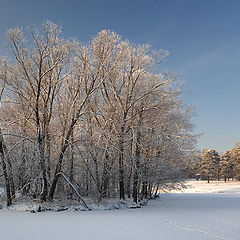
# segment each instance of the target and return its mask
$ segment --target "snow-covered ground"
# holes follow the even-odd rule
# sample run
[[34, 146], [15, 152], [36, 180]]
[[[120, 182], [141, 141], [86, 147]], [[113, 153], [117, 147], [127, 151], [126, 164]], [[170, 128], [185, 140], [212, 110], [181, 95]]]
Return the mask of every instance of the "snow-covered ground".
[[[237, 189], [240, 183], [236, 182], [231, 187], [227, 187], [224, 194], [221, 186], [219, 191], [215, 188], [216, 192], [221, 192], [223, 193], [185, 193], [163, 194], [160, 199], [150, 201], [148, 205], [140, 209], [125, 209], [106, 211], [74, 212], [76, 211], [54, 212], [44, 212], [35, 214], [28, 212], [15, 211], [4, 209], [0, 210], [0, 239], [7, 240], [16, 240], [20, 239], [27, 240], [52, 240], [57, 239], [61, 240], [82, 239], [87, 240], [98, 239], [125, 240], [129, 239], [133, 240], [137, 239], [152, 240], [210, 240], [214, 239], [227, 240], [236, 240], [240, 239], [240, 196]], [[202, 189], [206, 189], [206, 184], [198, 182]]]
[[210, 183], [207, 183], [207, 181], [201, 181], [192, 180], [185, 182], [185, 184], [186, 188], [184, 188], [180, 190], [173, 190], [170, 192], [175, 193], [227, 193], [240, 194], [240, 182], [238, 181], [231, 181], [231, 180], [226, 182], [222, 181], [210, 181]]

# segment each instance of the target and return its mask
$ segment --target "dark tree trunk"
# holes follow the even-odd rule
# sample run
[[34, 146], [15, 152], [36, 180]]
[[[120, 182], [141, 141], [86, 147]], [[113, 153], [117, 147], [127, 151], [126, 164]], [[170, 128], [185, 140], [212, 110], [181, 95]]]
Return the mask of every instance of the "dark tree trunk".
[[108, 174], [104, 169], [103, 176], [103, 182], [102, 197], [106, 198], [109, 197], [109, 179]]
[[150, 200], [152, 197], [152, 190], [153, 186], [151, 182], [149, 180], [147, 192], [147, 196]]
[[38, 142], [38, 148], [40, 156], [40, 165], [42, 176], [42, 189], [40, 197], [41, 201], [46, 201], [47, 197], [48, 189], [48, 185], [46, 171], [46, 166], [44, 150], [44, 136], [41, 135], [39, 129]]
[[109, 162], [109, 156], [107, 152], [105, 155], [105, 159], [103, 172], [102, 183], [103, 181], [102, 192], [102, 196], [105, 197], [109, 197], [109, 173], [110, 169]]
[[64, 151], [64, 153], [61, 151], [58, 161], [55, 171], [55, 173], [52, 184], [50, 188], [49, 195], [49, 199], [50, 201], [54, 199], [53, 198], [55, 191], [57, 183], [59, 176], [59, 174], [61, 170], [61, 166], [63, 159], [64, 154], [65, 152], [64, 148], [62, 148]]
[[145, 180], [142, 185], [142, 196], [143, 198], [147, 198], [148, 196], [147, 190], [148, 184]]
[[[145, 180], [144, 180], [142, 184], [142, 198], [147, 198], [148, 193], [147, 190], [148, 186], [148, 182]], [[143, 175], [144, 179], [148, 179], [147, 178], [147, 174], [148, 170], [147, 167], [147, 163], [145, 163], [144, 166]], [[148, 153], [147, 151], [146, 157], [148, 160]]]
[[15, 186], [13, 176], [12, 166], [9, 156], [7, 156], [7, 160], [9, 175], [10, 185], [12, 198], [15, 198]]
[[123, 125], [121, 128], [121, 132], [119, 140], [119, 189], [120, 199], [125, 199], [124, 181], [124, 176], [123, 159], [123, 153], [124, 149], [123, 145], [124, 141], [124, 131], [125, 129]]
[[[74, 167], [74, 158], [73, 143], [74, 142], [73, 131], [71, 137], [70, 152], [70, 163], [69, 178], [70, 182], [73, 182], [74, 180], [74, 175], [73, 171]], [[69, 194], [68, 194], [70, 199], [74, 198], [73, 197], [73, 190], [71, 186], [70, 186], [69, 190]]]
[[[23, 187], [23, 194], [26, 194], [27, 192], [27, 188], [25, 187], [24, 189], [24, 187], [26, 183], [26, 159], [27, 155], [26, 157], [25, 141], [23, 140], [22, 146], [21, 153], [22, 162], [19, 168], [18, 179], [19, 180], [18, 189], [22, 189]], [[31, 168], [30, 172], [32, 170]], [[25, 136], [25, 131], [24, 134]]]
[[[2, 166], [4, 175], [5, 183], [6, 190], [7, 196], [7, 206], [10, 206], [12, 203], [11, 191], [9, 178], [8, 174], [7, 167], [4, 160], [3, 159], [2, 157]], [[1, 151], [1, 145], [0, 147], [0, 153]], [[1, 154], [3, 157], [2, 153]]]
[[57, 163], [53, 180], [50, 188], [49, 195], [49, 199], [50, 201], [54, 199], [53, 198], [55, 191], [57, 183], [59, 176], [60, 171], [61, 173], [62, 164], [64, 155], [66, 150], [69, 145], [69, 139], [72, 133], [74, 127], [77, 121], [77, 118], [73, 120], [70, 126], [63, 144], [61, 148], [61, 150], [58, 159]]
[[138, 201], [138, 192], [139, 186], [138, 188], [139, 177], [140, 161], [140, 132], [138, 129], [136, 139], [136, 145], [135, 162], [134, 170], [133, 185], [133, 200], [136, 204]]
[[158, 183], [155, 189], [154, 198], [156, 198], [158, 193], [159, 185], [159, 183]]
[[[130, 198], [131, 198], [132, 191], [131, 190], [131, 183], [133, 172], [133, 167], [134, 163], [132, 157], [130, 160], [130, 165], [129, 172], [127, 180], [127, 184], [126, 193], [129, 199]], [[136, 154], [133, 151], [133, 141], [134, 133], [132, 130], [132, 136], [130, 144], [130, 148], [129, 150], [131, 156], [132, 154], [132, 156]]]
[[89, 171], [87, 167], [86, 169], [86, 196], [90, 195], [89, 194]]
[[97, 187], [98, 193], [97, 199], [99, 201], [97, 202], [101, 202], [102, 196], [102, 189], [100, 181], [99, 172], [99, 166], [98, 166], [99, 164], [95, 156], [92, 156], [95, 167], [95, 182]]
[[7, 148], [4, 143], [4, 141], [2, 141], [4, 150], [5, 158], [5, 159], [7, 163], [8, 174], [9, 178], [11, 193], [12, 198], [15, 198], [15, 186], [13, 176], [12, 166], [9, 153], [8, 152]]
[[6, 191], [7, 195], [7, 206], [10, 206], [12, 203], [11, 189], [9, 177], [8, 172], [8, 170], [5, 157], [5, 153], [4, 149], [5, 149], [3, 138], [3, 136], [0, 128], [0, 153], [2, 166], [5, 182]]
[[51, 182], [51, 161], [50, 163], [51, 155], [51, 146], [50, 137], [48, 133], [47, 132], [46, 139], [46, 153], [47, 169], [47, 174], [48, 182]]
[[132, 171], [132, 167], [131, 165], [129, 172], [128, 178], [127, 181], [126, 193], [129, 199], [131, 196], [131, 185]]

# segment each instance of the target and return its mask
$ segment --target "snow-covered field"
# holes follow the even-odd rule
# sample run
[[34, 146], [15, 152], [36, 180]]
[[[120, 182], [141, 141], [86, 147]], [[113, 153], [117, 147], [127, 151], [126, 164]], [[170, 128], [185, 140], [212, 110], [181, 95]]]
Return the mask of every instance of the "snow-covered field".
[[240, 195], [236, 189], [239, 189], [240, 183], [236, 182], [227, 187], [223, 188], [222, 184], [212, 183], [209, 184], [200, 182], [196, 183], [192, 182], [192, 191], [197, 188], [204, 189], [210, 188], [211, 184], [215, 186], [215, 192], [222, 192], [220, 193], [185, 193], [163, 194], [160, 199], [150, 201], [148, 205], [140, 209], [126, 209], [106, 211], [98, 211], [82, 212], [68, 211], [56, 213], [52, 212], [45, 212], [33, 214], [29, 212], [13, 211], [4, 209], [0, 210], [0, 240], [39, 240], [57, 239], [61, 240], [82, 239], [86, 240], [97, 239], [125, 240], [129, 239], [133, 240], [137, 239], [152, 240], [208, 240], [216, 239], [229, 240], [236, 240], [240, 239]]
[[192, 181], [187, 181], [185, 184], [186, 188], [184, 188], [180, 190], [173, 190], [170, 192], [175, 193], [227, 193], [240, 194], [240, 182], [238, 181], [231, 181], [231, 180], [226, 182], [222, 181], [210, 181], [210, 183], [207, 183], [207, 181], [202, 181], [190, 180]]

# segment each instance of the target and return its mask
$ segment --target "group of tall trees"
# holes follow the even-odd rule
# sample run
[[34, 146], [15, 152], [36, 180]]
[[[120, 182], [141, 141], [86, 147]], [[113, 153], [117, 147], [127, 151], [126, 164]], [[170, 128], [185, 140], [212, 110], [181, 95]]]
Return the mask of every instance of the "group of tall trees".
[[65, 194], [72, 199], [75, 193], [78, 197], [87, 196], [95, 198], [100, 202], [102, 198], [120, 196], [120, 200], [132, 196], [135, 203], [141, 197], [148, 197], [163, 183], [176, 181], [182, 178], [186, 167], [186, 163], [193, 153], [196, 138], [192, 132], [193, 125], [191, 123], [192, 109], [185, 106], [181, 98], [182, 86], [175, 75], [167, 71], [160, 71], [158, 66], [169, 54], [165, 51], [152, 51], [148, 45], [136, 45], [124, 40], [114, 32], [103, 30], [87, 44], [83, 44], [78, 41], [60, 38], [61, 27], [49, 21], [43, 24], [41, 28], [29, 28], [26, 35], [20, 28], [10, 29], [7, 35], [8, 45], [12, 54], [9, 58], [0, 57], [0, 91], [1, 95], [0, 124], [0, 144], [1, 178], [5, 182], [8, 206], [18, 191], [25, 195], [45, 201]]
[[211, 180], [220, 180], [220, 178], [225, 180], [225, 182], [231, 178], [236, 178], [234, 179], [240, 180], [240, 148], [238, 144], [233, 149], [229, 151], [229, 150], [225, 151], [224, 153], [220, 155], [216, 150], [212, 149], [207, 150], [207, 149], [203, 150], [203, 153], [201, 154], [196, 155], [191, 165], [190, 169], [190, 172], [194, 174], [192, 176], [206, 180], [209, 182]]

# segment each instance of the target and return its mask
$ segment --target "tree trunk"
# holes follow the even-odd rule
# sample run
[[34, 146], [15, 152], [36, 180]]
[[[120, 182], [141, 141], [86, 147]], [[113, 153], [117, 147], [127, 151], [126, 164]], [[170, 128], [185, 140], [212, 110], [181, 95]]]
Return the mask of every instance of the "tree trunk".
[[9, 155], [8, 154], [8, 153], [6, 154], [8, 155], [6, 158], [8, 166], [9, 177], [11, 192], [12, 198], [15, 198], [15, 186], [13, 177], [12, 166]]
[[153, 186], [151, 182], [149, 180], [147, 192], [147, 196], [150, 200], [152, 197], [152, 190]]
[[[73, 143], [74, 142], [73, 131], [71, 137], [70, 152], [70, 163], [69, 178], [70, 182], [73, 182], [74, 180], [74, 175], [73, 171], [74, 167], [74, 158]], [[68, 194], [70, 199], [74, 198], [73, 197], [73, 191], [72, 187], [71, 186], [69, 190], [69, 194]]]
[[8, 174], [10, 186], [11, 192], [11, 197], [14, 198], [15, 198], [15, 186], [13, 177], [12, 164], [11, 162], [9, 153], [5, 144], [4, 143], [3, 139], [2, 142], [4, 150], [4, 157], [7, 164]]
[[0, 163], [2, 163], [2, 167], [5, 181], [5, 185], [7, 196], [7, 206], [10, 206], [12, 204], [12, 200], [11, 191], [10, 182], [9, 178], [7, 165], [5, 161], [6, 161], [5, 157], [5, 153], [4, 149], [5, 149], [3, 138], [3, 136], [0, 128], [0, 154], [2, 162]]
[[105, 198], [109, 197], [109, 179], [107, 171], [104, 169], [103, 174], [103, 180], [102, 193], [102, 197]]
[[138, 201], [138, 187], [139, 177], [140, 161], [140, 132], [141, 131], [137, 130], [136, 142], [136, 146], [135, 161], [134, 171], [133, 184], [133, 200], [136, 204]]
[[109, 156], [107, 152], [105, 155], [105, 159], [103, 172], [102, 183], [103, 183], [102, 190], [102, 196], [105, 197], [109, 197], [109, 175], [108, 171], [110, 171], [109, 162]]
[[73, 184], [67, 177], [64, 173], [60, 172], [59, 171], [59, 175], [61, 175], [64, 179], [65, 180], [66, 180], [73, 189], [79, 198], [83, 203], [86, 208], [90, 210], [90, 209], [87, 205], [86, 203], [81, 196], [74, 185]]
[[142, 196], [143, 198], [147, 198], [148, 194], [147, 195], [147, 190], [148, 184], [145, 180], [142, 185]]
[[44, 150], [44, 136], [41, 135], [40, 131], [39, 129], [38, 140], [38, 147], [40, 158], [40, 165], [42, 177], [42, 190], [40, 196], [41, 201], [46, 201], [48, 190], [47, 183], [46, 166]]
[[[86, 166], [86, 171], [85, 169], [86, 175], [86, 196], [90, 195], [89, 194], [89, 171], [87, 167]], [[88, 161], [88, 160], [87, 159], [87, 161]]]
[[124, 176], [123, 159], [123, 153], [124, 149], [123, 145], [124, 139], [124, 125], [123, 127], [122, 125], [121, 130], [119, 141], [119, 189], [120, 199], [125, 199], [124, 182]]
[[95, 156], [92, 156], [95, 167], [95, 181], [97, 188], [98, 192], [98, 196], [97, 197], [98, 203], [101, 202], [102, 196], [102, 189], [100, 181], [99, 172], [98, 166], [98, 162]]
[[[22, 161], [20, 167], [19, 166], [18, 181], [19, 181], [18, 185], [18, 189], [22, 189], [23, 187], [23, 194], [26, 194], [27, 192], [27, 188], [25, 187], [24, 189], [24, 187], [26, 183], [26, 159], [27, 155], [26, 157], [27, 152], [25, 148], [25, 142], [23, 139], [21, 150], [21, 157]], [[25, 131], [23, 132], [24, 136], [26, 136]], [[31, 168], [30, 172], [32, 170]]]
[[46, 153], [47, 169], [47, 174], [48, 182], [51, 182], [51, 161], [50, 163], [51, 155], [51, 145], [49, 133], [47, 133], [46, 138]]
[[131, 185], [132, 171], [132, 167], [131, 165], [130, 169], [127, 181], [126, 193], [129, 199], [131, 196]]
[[159, 183], [158, 183], [155, 189], [154, 198], [156, 198], [158, 193], [159, 185]]
[[65, 152], [69, 144], [69, 139], [72, 133], [74, 125], [76, 124], [77, 120], [77, 118], [73, 120], [70, 126], [63, 144], [61, 148], [61, 150], [58, 159], [56, 167], [54, 176], [53, 181], [50, 188], [49, 195], [49, 199], [50, 201], [54, 199], [53, 198], [55, 191], [57, 183], [59, 176], [60, 171], [61, 171], [63, 159]]

